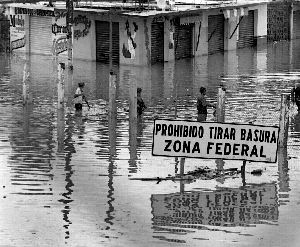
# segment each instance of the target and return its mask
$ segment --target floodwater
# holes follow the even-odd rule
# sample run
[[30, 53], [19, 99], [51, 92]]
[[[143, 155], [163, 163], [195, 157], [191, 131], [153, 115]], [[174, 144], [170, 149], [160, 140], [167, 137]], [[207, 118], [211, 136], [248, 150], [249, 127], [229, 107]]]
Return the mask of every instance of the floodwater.
[[[277, 163], [263, 163], [247, 162], [245, 182], [240, 175], [208, 180], [201, 180], [185, 183], [174, 181], [142, 181], [136, 178], [165, 177], [179, 173], [180, 159], [155, 156], [151, 155], [153, 122], [156, 117], [196, 120], [196, 99], [200, 86], [206, 86], [209, 101], [216, 102], [217, 90], [220, 85], [226, 87], [226, 122], [254, 123], [273, 126], [279, 124], [280, 98], [282, 93], [289, 93], [296, 80], [300, 80], [300, 39], [292, 42], [279, 42], [255, 49], [243, 49], [227, 53], [157, 65], [150, 68], [125, 66], [115, 67], [117, 118], [109, 114], [109, 83], [107, 66], [92, 62], [74, 61], [74, 74], [65, 74], [66, 106], [62, 109], [57, 110], [57, 60], [46, 56], [0, 55], [0, 224], [0, 246], [187, 246], [299, 246], [300, 238], [300, 116], [293, 105], [291, 107], [288, 146], [286, 150], [279, 150]], [[223, 169], [241, 167], [241, 161], [185, 159], [185, 171], [191, 171], [201, 166]], [[72, 96], [79, 81], [86, 82], [85, 92], [92, 106], [90, 110], [85, 107], [81, 116], [73, 113]], [[142, 95], [147, 106], [144, 115], [135, 121], [131, 114], [136, 87], [143, 87]], [[29, 90], [32, 95], [33, 104], [22, 106], [22, 81], [25, 58], [29, 66]], [[264, 170], [260, 176], [254, 176], [249, 172], [258, 168]], [[214, 121], [214, 116], [209, 109], [208, 121]]]

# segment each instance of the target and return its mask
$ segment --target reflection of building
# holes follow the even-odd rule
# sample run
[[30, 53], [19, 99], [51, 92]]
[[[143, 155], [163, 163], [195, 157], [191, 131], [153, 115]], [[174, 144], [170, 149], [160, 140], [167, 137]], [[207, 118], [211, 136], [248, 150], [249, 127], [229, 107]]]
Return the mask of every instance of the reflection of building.
[[[121, 5], [112, 2], [113, 12], [103, 3], [97, 3], [98, 7], [84, 6], [74, 9], [73, 54], [75, 58], [97, 61], [107, 63], [109, 59], [110, 15], [112, 15], [112, 61], [117, 64], [146, 65], [153, 63], [209, 54], [251, 46], [262, 43], [266, 40], [268, 27], [275, 34], [287, 29], [285, 36], [295, 38], [298, 34], [298, 25], [299, 13], [297, 5], [285, 9], [277, 14], [284, 13], [285, 17], [294, 13], [294, 18], [285, 18], [288, 23], [282, 23], [282, 28], [273, 28], [266, 22], [271, 19], [268, 13], [277, 6], [268, 8], [268, 3], [242, 3], [230, 2], [217, 4], [179, 5], [174, 8], [166, 10], [157, 9], [156, 5], [152, 4], [145, 9], [138, 11], [130, 3]], [[9, 15], [11, 19], [11, 44], [15, 50], [21, 50], [32, 53], [51, 54], [61, 56], [66, 54], [67, 46], [66, 31], [66, 13], [65, 4], [55, 3], [55, 7], [50, 7], [40, 4], [11, 4]], [[297, 32], [291, 36], [293, 29]], [[272, 21], [273, 26], [277, 27]]]
[[250, 185], [246, 187], [236, 188], [224, 188], [213, 191], [190, 192], [169, 194], [159, 194], [151, 196], [153, 220], [153, 226], [179, 226], [184, 223], [186, 228], [190, 224], [195, 224], [219, 226], [246, 226], [250, 224], [258, 224], [264, 221], [274, 221], [278, 220], [278, 206], [276, 188], [275, 182], [270, 184]]

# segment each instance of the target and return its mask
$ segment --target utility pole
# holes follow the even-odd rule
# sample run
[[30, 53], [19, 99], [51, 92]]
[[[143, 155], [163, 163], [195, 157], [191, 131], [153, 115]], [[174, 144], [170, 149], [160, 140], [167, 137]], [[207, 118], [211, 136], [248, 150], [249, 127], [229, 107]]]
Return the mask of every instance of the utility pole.
[[67, 11], [66, 18], [67, 33], [68, 49], [68, 66], [71, 71], [73, 68], [73, 42], [72, 37], [73, 37], [72, 33], [73, 25], [73, 13], [74, 9], [73, 0], [66, 0], [66, 13]]

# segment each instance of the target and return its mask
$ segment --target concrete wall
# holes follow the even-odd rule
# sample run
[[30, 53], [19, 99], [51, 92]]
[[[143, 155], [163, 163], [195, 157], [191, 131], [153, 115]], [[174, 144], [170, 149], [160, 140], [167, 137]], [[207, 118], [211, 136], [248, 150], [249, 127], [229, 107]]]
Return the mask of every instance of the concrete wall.
[[[74, 13], [73, 36], [73, 58], [75, 59], [90, 60], [96, 60], [96, 50], [95, 27], [95, 21], [93, 16], [85, 13]], [[76, 17], [77, 19], [77, 25], [76, 22]]]
[[[10, 38], [11, 48], [14, 47], [18, 46], [24, 41], [20, 41], [25, 38], [25, 46], [12, 50], [15, 52], [25, 52], [29, 50], [29, 15], [20, 14], [16, 15], [15, 12], [14, 8], [10, 8], [8, 15], [8, 19], [10, 20]], [[28, 35], [25, 36], [25, 32]]]
[[255, 6], [249, 8], [249, 10], [254, 10], [254, 36], [256, 37], [257, 41], [257, 46], [260, 46], [266, 44], [267, 40], [267, 25], [268, 21], [267, 14], [267, 4], [263, 4]]
[[287, 2], [272, 2], [268, 4], [267, 9], [267, 19], [268, 17], [267, 26], [268, 40], [275, 41], [284, 40], [288, 40], [290, 37], [290, 21], [291, 3]]
[[119, 24], [120, 46], [120, 64], [145, 65], [149, 64], [150, 58], [151, 40], [151, 27], [150, 20], [137, 19], [129, 18], [122, 18]]
[[236, 9], [232, 10], [228, 10], [230, 11], [230, 17], [225, 19], [224, 32], [224, 50], [226, 51], [230, 50], [234, 50], [237, 48], [238, 34], [238, 27], [236, 30], [237, 25], [239, 21], [239, 17]]

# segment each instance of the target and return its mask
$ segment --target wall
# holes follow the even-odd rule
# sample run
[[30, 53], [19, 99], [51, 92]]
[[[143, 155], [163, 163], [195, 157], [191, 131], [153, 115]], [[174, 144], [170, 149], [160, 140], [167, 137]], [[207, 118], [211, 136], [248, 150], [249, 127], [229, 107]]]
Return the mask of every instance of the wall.
[[60, 59], [67, 60], [67, 45], [68, 47], [67, 38], [66, 15], [66, 10], [62, 9], [64, 10], [55, 10], [54, 13], [55, 17], [52, 20], [52, 39], [53, 43], [52, 48], [52, 53], [60, 58]]
[[257, 41], [257, 46], [265, 45], [267, 41], [267, 32], [268, 21], [267, 8], [267, 4], [261, 4], [259, 5], [254, 7], [250, 7], [249, 10], [254, 10], [254, 36], [256, 37]]
[[95, 19], [93, 15], [85, 13], [80, 13], [76, 12], [74, 13], [73, 36], [73, 58], [75, 59], [90, 60], [96, 60], [96, 49], [95, 26]]
[[225, 51], [238, 49], [237, 48], [238, 33], [238, 29], [237, 25], [239, 21], [240, 15], [239, 17], [237, 9], [232, 9], [228, 10], [224, 10], [223, 12], [225, 17], [224, 34], [224, 49]]
[[146, 20], [134, 18], [128, 18], [122, 18], [119, 24], [120, 46], [120, 64], [142, 65], [146, 65], [150, 64], [151, 35], [151, 24], [150, 19]]
[[24, 52], [29, 48], [28, 44], [29, 36], [28, 34], [25, 38], [25, 33], [29, 31], [29, 17], [28, 15], [20, 14], [15, 14], [15, 10], [14, 8], [10, 8], [9, 14], [10, 26], [10, 34], [11, 50], [13, 51]]
[[284, 40], [288, 40], [290, 37], [290, 11], [291, 3], [285, 2], [273, 2], [268, 4], [267, 9], [267, 28], [268, 40], [275, 41]]

